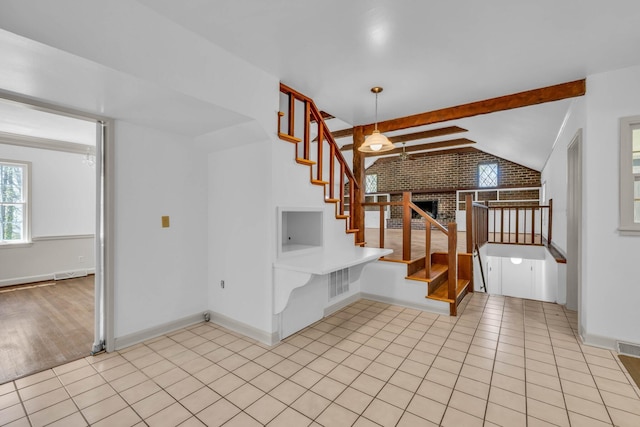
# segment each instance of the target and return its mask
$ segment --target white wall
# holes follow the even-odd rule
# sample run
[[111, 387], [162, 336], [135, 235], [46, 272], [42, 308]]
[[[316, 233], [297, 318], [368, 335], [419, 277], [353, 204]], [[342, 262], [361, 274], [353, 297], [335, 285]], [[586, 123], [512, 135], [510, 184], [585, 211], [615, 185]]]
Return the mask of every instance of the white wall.
[[[270, 141], [266, 139], [255, 143], [208, 154], [208, 196], [209, 200], [208, 233], [209, 255], [207, 260], [208, 268], [208, 301], [210, 310], [268, 334], [273, 332], [271, 309], [271, 270], [272, 254], [275, 250], [275, 225], [273, 221], [275, 215], [271, 210], [271, 182]], [[224, 290], [220, 285], [221, 280], [226, 281]]]
[[584, 338], [589, 342], [610, 344], [616, 339], [640, 344], [640, 312], [637, 305], [640, 300], [640, 281], [638, 273], [638, 256], [640, 252], [640, 237], [621, 236], [617, 230], [619, 223], [619, 118], [640, 114], [640, 66], [588, 76], [586, 102], [587, 130], [583, 145], [584, 167], [583, 232], [582, 311], [586, 316], [583, 321]]
[[[565, 117], [564, 124], [558, 135], [552, 152], [541, 173], [541, 181], [546, 183], [546, 200], [542, 202], [547, 203], [549, 199], [553, 199], [553, 218], [552, 241], [557, 248], [566, 255], [567, 248], [567, 187], [568, 183], [567, 172], [567, 153], [568, 147], [578, 130], [586, 128], [585, 97], [574, 98]], [[589, 86], [586, 94], [590, 95], [591, 88]], [[546, 237], [546, 223], [543, 229]]]
[[[95, 169], [82, 163], [84, 155], [3, 144], [0, 144], [0, 159], [14, 160], [31, 162], [31, 234], [34, 241], [32, 245], [25, 247], [0, 247], [0, 286], [52, 279], [54, 273], [75, 270], [91, 270], [95, 267], [94, 258], [93, 236], [95, 227]], [[47, 238], [44, 242], [38, 238]]]
[[[207, 222], [207, 163], [205, 154], [194, 148], [192, 139], [119, 121], [115, 125], [115, 230], [115, 338], [163, 324], [207, 310], [207, 236], [205, 231]], [[161, 228], [161, 218], [164, 214], [170, 216], [170, 228]]]

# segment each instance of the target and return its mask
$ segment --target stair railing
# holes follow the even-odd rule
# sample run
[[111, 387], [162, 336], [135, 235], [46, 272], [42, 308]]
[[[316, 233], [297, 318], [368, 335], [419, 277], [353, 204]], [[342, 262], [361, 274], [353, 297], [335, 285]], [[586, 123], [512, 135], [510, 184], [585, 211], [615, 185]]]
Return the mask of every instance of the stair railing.
[[412, 202], [412, 194], [409, 192], [403, 192], [403, 197], [401, 202], [364, 202], [361, 206], [375, 206], [379, 207], [380, 213], [380, 228], [379, 247], [384, 248], [384, 208], [387, 206], [402, 206], [403, 231], [402, 234], [402, 261], [407, 262], [412, 261], [412, 246], [411, 242], [412, 238], [412, 211], [416, 213], [425, 220], [425, 265], [424, 265], [426, 277], [430, 277], [431, 273], [431, 255], [432, 229], [434, 227], [442, 232], [447, 236], [448, 245], [447, 249], [448, 257], [448, 299], [456, 300], [457, 274], [458, 270], [457, 243], [457, 223], [451, 222], [445, 227], [440, 223]]
[[[311, 183], [323, 186], [325, 191], [325, 201], [337, 203], [337, 209], [336, 213], [339, 218], [347, 219], [347, 231], [352, 232], [356, 229], [353, 225], [354, 214], [352, 200], [359, 185], [324, 119], [322, 114], [315, 104], [312, 99], [281, 83], [280, 92], [287, 96], [287, 112], [278, 112], [278, 136], [282, 139], [296, 144], [296, 161], [311, 166]], [[314, 122], [317, 127], [317, 137], [312, 140], [311, 131]], [[302, 109], [303, 113], [302, 121], [296, 119], [296, 112]], [[317, 151], [312, 153], [311, 142], [317, 143]], [[286, 124], [286, 133], [282, 128], [282, 120], [284, 116]], [[296, 130], [302, 131], [302, 138], [296, 136]], [[324, 173], [328, 165], [328, 181]], [[298, 146], [301, 141], [302, 147], [301, 151]], [[348, 206], [348, 215], [344, 214]], [[349, 203], [344, 202], [348, 196]]]

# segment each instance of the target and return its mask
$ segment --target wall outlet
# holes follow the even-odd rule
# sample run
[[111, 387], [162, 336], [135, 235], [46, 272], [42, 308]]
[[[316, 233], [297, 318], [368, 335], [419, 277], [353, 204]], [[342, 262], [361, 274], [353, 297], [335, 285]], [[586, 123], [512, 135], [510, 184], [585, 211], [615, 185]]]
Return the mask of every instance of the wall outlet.
[[221, 288], [224, 289], [225, 287], [225, 281], [223, 280], [221, 280], [220, 283]]

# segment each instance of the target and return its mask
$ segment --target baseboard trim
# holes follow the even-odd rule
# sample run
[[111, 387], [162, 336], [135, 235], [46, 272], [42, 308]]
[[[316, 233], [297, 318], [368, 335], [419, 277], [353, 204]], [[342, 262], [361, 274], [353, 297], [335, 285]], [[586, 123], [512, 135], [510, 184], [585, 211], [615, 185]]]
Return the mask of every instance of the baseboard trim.
[[361, 298], [394, 305], [425, 311], [437, 314], [449, 315], [449, 305], [446, 303], [441, 303], [446, 305], [446, 307], [439, 308], [436, 306], [418, 304], [392, 298], [381, 296], [375, 294], [363, 293], [361, 291], [360, 296]]
[[586, 334], [581, 335], [580, 337], [583, 343], [590, 346], [597, 347], [617, 352], [617, 339], [609, 337], [592, 334]]
[[[48, 281], [54, 281], [55, 273], [50, 273], [48, 274], [29, 276], [0, 280], [0, 288], [2, 287], [34, 283]], [[95, 268], [91, 268], [89, 269], [85, 269], [82, 271], [86, 270], [88, 275], [95, 274]]]
[[211, 317], [211, 321], [221, 326], [270, 346], [274, 345], [280, 341], [279, 332], [274, 332], [270, 333], [234, 319], [216, 312], [210, 311]]
[[148, 340], [168, 333], [173, 331], [193, 325], [204, 321], [203, 316], [203, 312], [198, 312], [198, 313], [165, 323], [120, 337], [114, 337], [114, 347], [116, 351]]
[[323, 316], [325, 317], [330, 315], [351, 304], [363, 298], [361, 293], [359, 292], [354, 294], [325, 308]]

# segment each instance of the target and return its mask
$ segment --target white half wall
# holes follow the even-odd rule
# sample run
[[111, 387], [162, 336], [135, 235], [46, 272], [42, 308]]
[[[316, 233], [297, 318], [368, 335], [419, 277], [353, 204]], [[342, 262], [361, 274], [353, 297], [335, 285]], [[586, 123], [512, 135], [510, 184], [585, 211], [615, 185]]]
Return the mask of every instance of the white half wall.
[[[207, 214], [207, 166], [206, 155], [195, 148], [190, 138], [135, 125], [118, 120], [115, 124], [115, 230], [115, 338], [123, 337], [205, 311], [207, 307], [207, 238], [206, 234]], [[161, 228], [161, 216], [170, 216], [170, 228]]]

